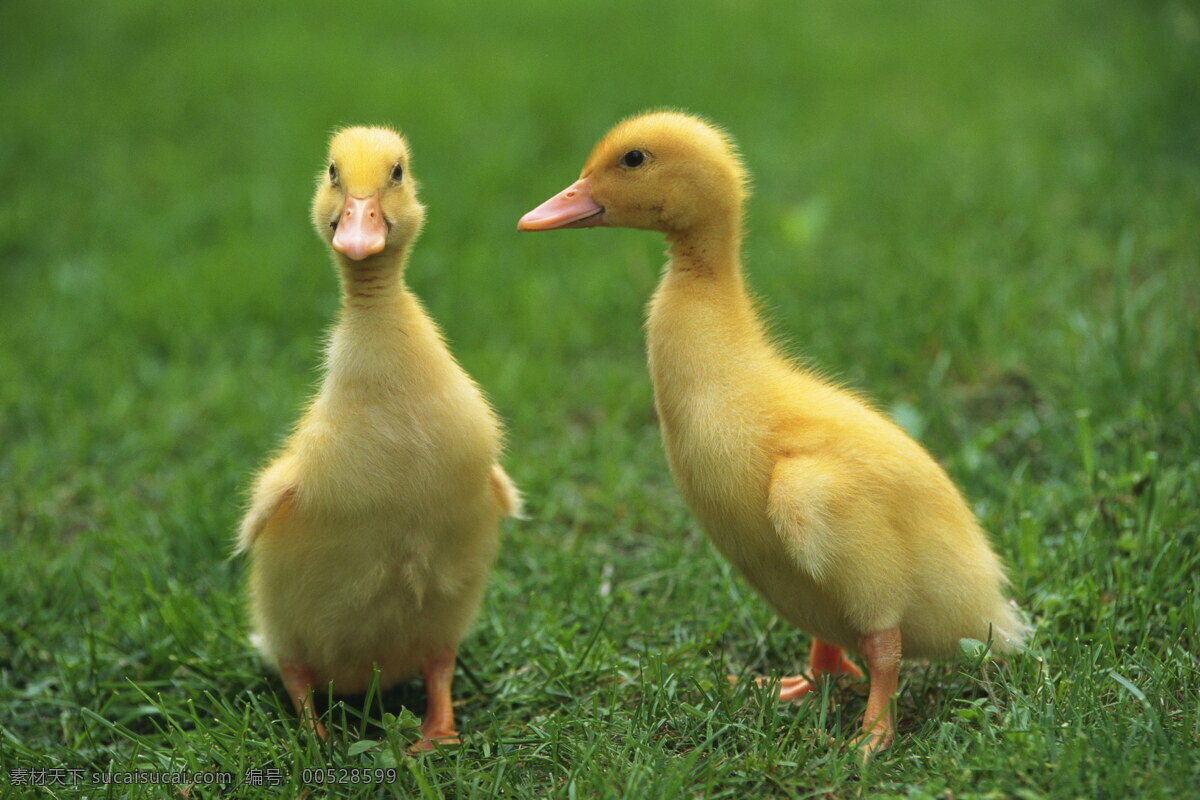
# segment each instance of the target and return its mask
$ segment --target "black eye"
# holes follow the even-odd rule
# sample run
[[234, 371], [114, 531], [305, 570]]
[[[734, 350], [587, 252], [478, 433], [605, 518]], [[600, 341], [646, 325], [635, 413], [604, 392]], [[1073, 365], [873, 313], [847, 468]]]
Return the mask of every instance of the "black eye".
[[328, 173], [329, 179], [335, 186], [338, 182], [338, 172], [335, 163], [331, 162], [328, 168]]
[[631, 150], [623, 155], [620, 160], [620, 165], [631, 168], [635, 168], [643, 164], [645, 160], [645, 154], [639, 150]]
[[404, 172], [402, 165], [398, 163], [393, 167], [391, 174], [391, 179], [393, 183], [398, 183], [402, 180]]

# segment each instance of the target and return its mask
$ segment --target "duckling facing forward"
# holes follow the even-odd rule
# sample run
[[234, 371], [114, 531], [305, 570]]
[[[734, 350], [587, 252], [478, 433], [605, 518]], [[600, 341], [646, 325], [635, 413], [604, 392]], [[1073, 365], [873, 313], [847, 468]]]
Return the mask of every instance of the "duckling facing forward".
[[576, 182], [523, 217], [517, 227], [527, 231], [603, 226], [656, 230], [666, 235], [670, 259], [649, 307], [647, 326], [648, 361], [664, 444], [676, 484], [717, 548], [781, 616], [814, 636], [809, 675], [782, 679], [780, 698], [804, 696], [821, 674], [862, 674], [843, 654], [847, 650], [864, 658], [872, 682], [859, 740], [866, 756], [895, 739], [891, 708], [901, 657], [920, 659], [953, 656], [961, 638], [991, 639], [997, 652], [1018, 647], [1026, 628], [1002, 593], [1004, 570], [971, 511], [945, 472], [921, 446], [856, 395], [828, 383], [780, 356], [766, 335], [743, 282], [740, 254], [747, 175], [732, 142], [724, 133], [696, 117], [657, 111], [621, 122], [596, 146]]
[[450, 696], [456, 650], [476, 612], [498, 548], [500, 518], [519, 514], [520, 494], [498, 463], [502, 439], [497, 419], [478, 387], [451, 356], [436, 326], [403, 282], [404, 263], [424, 221], [405, 140], [391, 129], [354, 127], [333, 136], [312, 205], [312, 224], [332, 249], [342, 288], [341, 314], [329, 340], [323, 384], [280, 454], [258, 476], [236, 546], [250, 555], [249, 609], [259, 648], [278, 668], [299, 715], [323, 737], [309, 698], [312, 689], [349, 693], [364, 692], [377, 667], [382, 689], [422, 672], [428, 699], [418, 749], [431, 749], [434, 741], [458, 742]]

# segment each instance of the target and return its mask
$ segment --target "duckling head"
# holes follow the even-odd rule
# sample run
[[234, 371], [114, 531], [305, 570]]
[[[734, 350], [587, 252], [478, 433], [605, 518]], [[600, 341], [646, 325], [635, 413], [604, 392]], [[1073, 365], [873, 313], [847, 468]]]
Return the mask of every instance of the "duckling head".
[[535, 231], [580, 227], [605, 226], [656, 230], [673, 237], [728, 220], [739, 221], [747, 192], [747, 174], [733, 142], [721, 129], [697, 117], [674, 111], [658, 111], [635, 116], [620, 123], [601, 140], [587, 160], [577, 181], [521, 218], [518, 230]]
[[410, 156], [406, 141], [394, 130], [382, 127], [349, 127], [336, 132], [330, 141], [328, 161], [320, 174], [312, 205], [312, 221], [318, 233], [340, 257], [357, 262], [384, 253], [401, 254], [415, 241], [424, 221], [424, 208], [416, 198], [417, 185], [409, 172]]

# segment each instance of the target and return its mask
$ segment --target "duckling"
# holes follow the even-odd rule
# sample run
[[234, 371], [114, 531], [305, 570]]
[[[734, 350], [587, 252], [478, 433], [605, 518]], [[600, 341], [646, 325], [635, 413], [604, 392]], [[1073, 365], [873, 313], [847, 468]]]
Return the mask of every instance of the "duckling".
[[723, 131], [694, 116], [662, 110], [621, 121], [593, 150], [576, 182], [521, 218], [518, 228], [527, 231], [604, 226], [654, 230], [666, 235], [669, 260], [647, 311], [648, 362], [665, 450], [676, 485], [718, 550], [779, 615], [814, 637], [808, 674], [781, 679], [779, 697], [790, 700], [810, 692], [821, 674], [862, 674], [845, 652], [864, 659], [871, 683], [859, 744], [864, 758], [894, 742], [893, 700], [901, 660], [951, 657], [962, 638], [992, 640], [995, 652], [1018, 648], [1026, 628], [1002, 593], [1006, 580], [1001, 562], [951, 479], [923, 448], [858, 395], [834, 385], [782, 356], [767, 334], [744, 282], [741, 255], [748, 174], [732, 141]]
[[520, 494], [500, 465], [501, 433], [497, 418], [478, 387], [451, 355], [437, 327], [403, 281], [407, 257], [425, 221], [406, 141], [395, 130], [379, 127], [350, 127], [333, 135], [312, 203], [311, 222], [331, 250], [341, 285], [341, 311], [328, 343], [323, 383], [280, 453], [257, 477], [237, 541], [237, 550], [249, 553], [249, 610], [258, 648], [278, 669], [299, 716], [320, 736], [326, 736], [310, 702], [313, 689], [346, 694], [364, 692], [377, 668], [381, 689], [423, 673], [428, 703], [416, 750], [458, 741], [450, 695], [457, 647], [476, 613], [498, 548], [501, 517], [520, 514]]

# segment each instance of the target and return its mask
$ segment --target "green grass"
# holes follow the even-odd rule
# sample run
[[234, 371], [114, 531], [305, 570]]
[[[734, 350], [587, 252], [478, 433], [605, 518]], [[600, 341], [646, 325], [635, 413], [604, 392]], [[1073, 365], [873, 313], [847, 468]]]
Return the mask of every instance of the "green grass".
[[[0, 12], [0, 768], [10, 784], [16, 769], [279, 771], [284, 787], [193, 788], [190, 797], [297, 797], [311, 767], [395, 767], [395, 783], [338, 787], [329, 797], [1180, 797], [1200, 785], [1200, 148], [1200, 15], [1185, 3], [693, 3], [318, 4], [40, 3], [10, 0]], [[730, 688], [725, 673], [787, 674], [803, 668], [809, 638], [778, 621], [716, 555], [674, 490], [657, 437], [639, 324], [664, 248], [651, 233], [609, 231], [517, 236], [516, 217], [573, 179], [592, 144], [620, 116], [668, 104], [719, 120], [738, 138], [755, 178], [746, 262], [779, 332], [810, 362], [875, 397], [941, 458], [992, 533], [1037, 629], [1029, 657], [907, 667], [902, 674], [897, 745], [864, 769], [846, 746], [865, 703], [861, 686], [832, 687], [802, 704], [780, 706], [748, 682]], [[337, 736], [324, 745], [299, 732], [278, 680], [257, 663], [246, 641], [238, 562], [227, 558], [248, 477], [285, 432], [316, 380], [320, 338], [336, 307], [336, 280], [305, 211], [329, 130], [349, 122], [393, 122], [408, 132], [430, 217], [408, 277], [509, 425], [508, 469], [527, 494], [531, 519], [511, 526], [481, 616], [463, 651], [456, 689], [463, 747], [416, 760], [404, 754], [423, 697], [417, 684], [331, 708]], [[162, 787], [23, 788], [0, 783], [3, 796], [162, 797]]]

